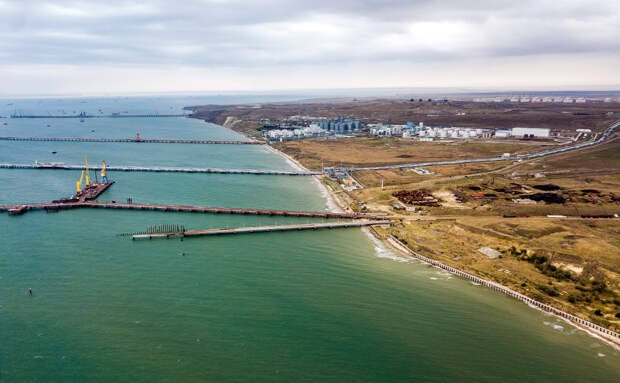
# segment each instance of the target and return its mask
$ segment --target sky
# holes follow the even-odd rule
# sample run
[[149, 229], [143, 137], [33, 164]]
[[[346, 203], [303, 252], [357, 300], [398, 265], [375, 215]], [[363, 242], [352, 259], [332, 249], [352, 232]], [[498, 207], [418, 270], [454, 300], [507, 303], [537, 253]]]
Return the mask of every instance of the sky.
[[267, 0], [256, 1], [220, 0], [133, 1], [0, 0], [0, 94], [98, 94], [144, 92], [254, 91], [306, 89], [397, 87], [463, 88], [501, 90], [620, 89], [620, 0], [521, 0], [517, 1], [487, 0], [317, 0], [307, 1]]

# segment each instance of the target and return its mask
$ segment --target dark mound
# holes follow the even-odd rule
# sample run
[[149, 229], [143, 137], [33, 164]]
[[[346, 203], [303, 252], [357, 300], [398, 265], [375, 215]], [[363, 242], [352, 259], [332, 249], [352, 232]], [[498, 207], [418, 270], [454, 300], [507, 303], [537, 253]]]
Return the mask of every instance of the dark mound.
[[542, 185], [533, 185], [533, 188], [540, 190], [547, 191], [553, 191], [562, 189], [559, 186], [551, 184], [544, 184]]
[[566, 200], [565, 198], [561, 196], [554, 193], [538, 193], [530, 195], [524, 196], [523, 197], [523, 198], [532, 199], [530, 200], [539, 201], [543, 201], [547, 203], [555, 203], [564, 204]]

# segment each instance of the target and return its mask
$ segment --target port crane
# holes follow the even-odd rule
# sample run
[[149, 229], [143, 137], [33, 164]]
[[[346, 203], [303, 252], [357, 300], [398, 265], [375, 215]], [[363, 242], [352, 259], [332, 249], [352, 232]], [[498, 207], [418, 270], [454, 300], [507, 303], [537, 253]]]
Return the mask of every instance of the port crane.
[[89, 177], [89, 173], [88, 160], [87, 156], [85, 156], [85, 160], [86, 178], [86, 185], [87, 187], [90, 186]]
[[101, 172], [102, 182], [104, 183], [108, 183], [108, 179], [106, 175], [106, 164], [105, 160], [102, 160], [102, 165]]
[[[85, 187], [87, 188], [91, 186], [90, 179], [90, 174], [87, 155], [84, 157], [85, 161], [85, 170], [82, 170], [80, 179], [76, 181], [76, 185], [77, 193], [80, 193], [82, 189], [82, 183], [84, 179], [84, 176], [86, 176], [86, 183]], [[106, 167], [105, 161], [103, 161], [103, 165], [102, 167], [101, 174], [104, 184], [108, 182], [105, 169]], [[97, 184], [97, 182], [94, 183]]]
[[84, 176], [84, 170], [82, 170], [80, 179], [76, 181], [76, 185], [77, 193], [80, 193], [81, 189], [81, 184], [83, 180]]

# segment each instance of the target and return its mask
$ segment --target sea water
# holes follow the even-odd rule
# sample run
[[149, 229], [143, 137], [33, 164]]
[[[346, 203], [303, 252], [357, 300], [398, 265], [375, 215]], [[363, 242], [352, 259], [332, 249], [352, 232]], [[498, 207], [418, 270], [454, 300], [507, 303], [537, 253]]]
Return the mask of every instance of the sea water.
[[[21, 216], [0, 215], [0, 382], [293, 381], [436, 381], [487, 382], [614, 381], [620, 379], [620, 352], [565, 323], [509, 298], [395, 253], [360, 229], [351, 229], [144, 241], [134, 241], [116, 234], [141, 231], [152, 225], [177, 224], [193, 229], [317, 222], [322, 219], [81, 209], [55, 213], [29, 212]], [[104, 201], [174, 204], [231, 207], [326, 211], [328, 204], [318, 184], [308, 177], [241, 175], [108, 172], [116, 183], [99, 198]], [[174, 166], [291, 170], [290, 162], [261, 146], [118, 143], [0, 142], [0, 162], [56, 161], [79, 165], [86, 154], [91, 164]], [[245, 139], [236, 133], [216, 125], [181, 117], [171, 118], [28, 119], [0, 119], [0, 136], [95, 137], [132, 137], [137, 132], [148, 138]], [[201, 99], [154, 97], [82, 99], [3, 100], [5, 116], [14, 110], [42, 113], [93, 111], [142, 113], [180, 111], [182, 106], [202, 103], [261, 102], [262, 98], [212, 98]], [[0, 169], [0, 204], [48, 201], [73, 194], [77, 171]]]

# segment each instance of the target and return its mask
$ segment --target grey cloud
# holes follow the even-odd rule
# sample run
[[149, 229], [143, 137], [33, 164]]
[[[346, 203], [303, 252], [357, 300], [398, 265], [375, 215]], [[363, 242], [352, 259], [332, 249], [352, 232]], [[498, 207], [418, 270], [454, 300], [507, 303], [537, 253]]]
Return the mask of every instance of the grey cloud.
[[3, 61], [13, 64], [99, 64], [103, 63], [161, 65], [175, 64], [202, 67], [229, 66], [267, 66], [396, 60], [411, 61], [447, 60], [468, 57], [493, 57], [531, 55], [543, 53], [569, 53], [620, 51], [620, 6], [613, 0], [592, 3], [585, 1], [435, 1], [431, 0], [411, 1], [360, 0], [324, 1], [240, 1], [202, 0], [133, 2], [113, 0], [102, 2], [60, 0], [56, 1], [0, 1], [0, 45]]

